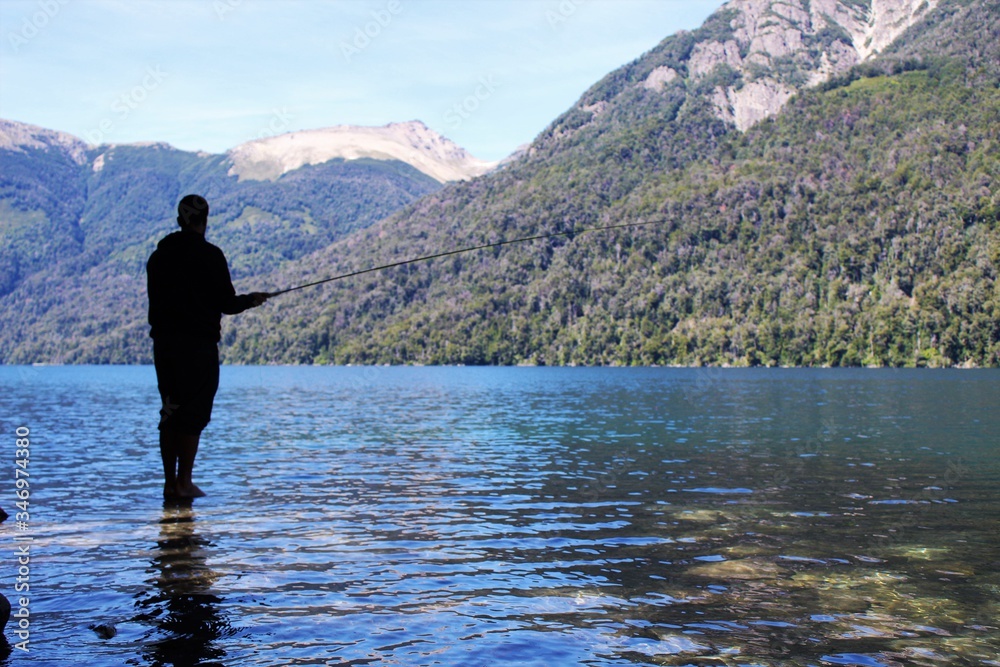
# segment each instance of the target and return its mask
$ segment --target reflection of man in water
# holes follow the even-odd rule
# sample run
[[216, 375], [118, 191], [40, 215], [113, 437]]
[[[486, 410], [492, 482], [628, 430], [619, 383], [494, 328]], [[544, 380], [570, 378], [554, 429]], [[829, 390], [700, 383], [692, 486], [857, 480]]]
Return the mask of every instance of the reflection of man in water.
[[219, 380], [218, 344], [220, 337], [222, 314], [235, 314], [262, 304], [268, 297], [267, 293], [235, 294], [226, 259], [221, 250], [205, 240], [209, 209], [207, 201], [199, 195], [187, 195], [179, 202], [177, 222], [182, 229], [163, 238], [147, 262], [149, 317], [158, 387], [161, 398], [160, 445], [165, 477], [164, 497], [194, 498], [205, 495], [191, 480], [201, 432], [210, 420], [213, 403]]
[[153, 573], [150, 590], [141, 591], [137, 596], [140, 613], [136, 620], [152, 625], [156, 631], [142, 641], [142, 649], [150, 664], [177, 667], [192, 665], [222, 665], [226, 653], [217, 640], [234, 632], [223, 609], [224, 600], [213, 593], [213, 585], [220, 575], [208, 565], [209, 550], [214, 543], [197, 532], [195, 517], [190, 506], [182, 507], [168, 506], [160, 523], [160, 533], [148, 572]]

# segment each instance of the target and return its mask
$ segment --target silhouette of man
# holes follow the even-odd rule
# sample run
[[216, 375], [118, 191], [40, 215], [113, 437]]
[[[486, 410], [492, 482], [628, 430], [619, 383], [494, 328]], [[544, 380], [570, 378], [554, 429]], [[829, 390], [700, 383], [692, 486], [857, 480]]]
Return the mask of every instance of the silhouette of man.
[[164, 470], [164, 498], [192, 498], [206, 495], [191, 480], [201, 432], [209, 422], [219, 379], [218, 343], [220, 339], [222, 314], [236, 314], [265, 302], [269, 295], [265, 293], [236, 294], [223, 251], [205, 240], [210, 205], [202, 196], [190, 194], [179, 201], [177, 222], [181, 229], [161, 239], [146, 265], [149, 303], [149, 318], [158, 388], [162, 403], [159, 426], [159, 441]]

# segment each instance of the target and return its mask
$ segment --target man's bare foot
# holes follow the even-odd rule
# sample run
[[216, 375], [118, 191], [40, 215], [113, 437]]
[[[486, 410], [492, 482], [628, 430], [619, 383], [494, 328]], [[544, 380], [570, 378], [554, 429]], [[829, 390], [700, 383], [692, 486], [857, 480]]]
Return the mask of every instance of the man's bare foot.
[[172, 484], [166, 483], [165, 482], [163, 492], [163, 497], [168, 500], [177, 498], [178, 496], [176, 488], [176, 483]]
[[204, 497], [206, 494], [196, 485], [192, 482], [182, 483], [183, 482], [178, 482], [175, 487], [175, 496], [181, 498], [191, 498]]

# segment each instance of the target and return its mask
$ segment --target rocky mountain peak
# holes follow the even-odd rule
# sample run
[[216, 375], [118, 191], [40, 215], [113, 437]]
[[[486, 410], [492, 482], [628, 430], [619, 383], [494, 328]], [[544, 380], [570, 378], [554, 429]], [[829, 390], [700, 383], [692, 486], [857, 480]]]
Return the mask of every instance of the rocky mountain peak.
[[63, 151], [68, 155], [78, 164], [83, 164], [87, 159], [85, 154], [88, 147], [86, 143], [72, 135], [16, 121], [0, 119], [0, 150], [22, 152], [27, 149], [46, 150], [54, 149]]
[[[776, 113], [798, 89], [820, 83], [881, 51], [935, 6], [938, 0], [731, 0], [716, 13], [716, 23], [724, 27], [694, 45], [686, 65], [688, 82], [697, 83], [718, 79], [710, 96], [718, 116], [744, 131], [757, 122]], [[661, 66], [653, 70], [642, 83], [647, 89], [660, 89], [682, 75], [676, 69]]]

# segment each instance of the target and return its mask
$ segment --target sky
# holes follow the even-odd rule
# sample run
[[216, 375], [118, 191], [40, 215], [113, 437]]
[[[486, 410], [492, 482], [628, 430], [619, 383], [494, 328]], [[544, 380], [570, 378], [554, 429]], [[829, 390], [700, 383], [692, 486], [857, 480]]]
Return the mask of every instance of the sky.
[[0, 0], [0, 117], [74, 134], [91, 144], [164, 141], [180, 149], [221, 153], [246, 141], [292, 131], [346, 124], [375, 126], [418, 119], [482, 159], [499, 160], [531, 140], [605, 74], [633, 60], [676, 31], [696, 28], [723, 3], [719, 0]]

